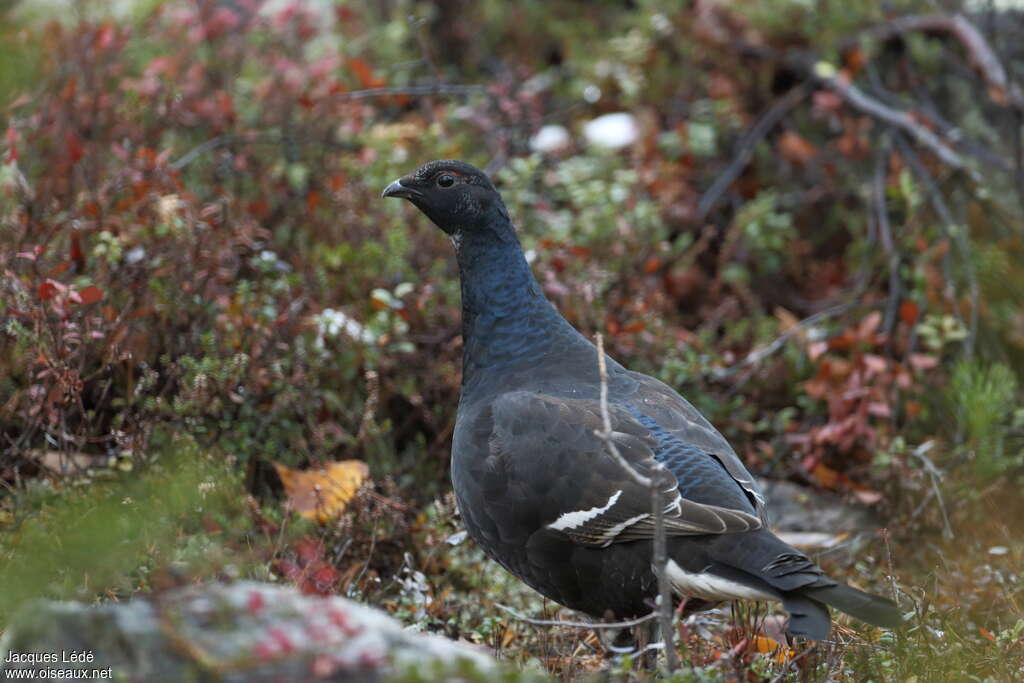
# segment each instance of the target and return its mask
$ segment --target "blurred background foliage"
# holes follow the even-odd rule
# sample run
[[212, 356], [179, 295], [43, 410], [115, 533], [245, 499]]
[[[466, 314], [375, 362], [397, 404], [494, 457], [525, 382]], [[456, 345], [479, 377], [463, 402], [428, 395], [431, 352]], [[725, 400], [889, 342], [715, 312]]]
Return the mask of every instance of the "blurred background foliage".
[[[792, 675], [942, 677], [952, 672], [1014, 677], [1024, 656], [1011, 627], [1024, 617], [1019, 486], [1024, 464], [1024, 411], [1020, 407], [1024, 344], [1023, 14], [987, 3], [867, 2], [436, 1], [302, 2], [239, 0], [49, 3], [0, 1], [0, 102], [5, 120], [0, 169], [0, 554], [5, 559], [3, 612], [28, 595], [121, 595], [158, 588], [152, 573], [167, 567], [191, 577], [274, 576], [311, 590], [359, 595], [429, 628], [537, 657], [527, 636], [457, 597], [508, 583], [468, 548], [435, 549], [459, 527], [448, 493], [447, 462], [461, 366], [458, 285], [448, 243], [414, 210], [377, 199], [384, 184], [430, 158], [461, 157], [489, 169], [501, 188], [541, 283], [558, 308], [585, 333], [604, 332], [611, 355], [678, 388], [720, 428], [756, 473], [833, 491], [883, 509], [896, 539], [889, 568], [870, 556], [856, 567], [861, 584], [877, 585], [896, 570], [915, 628], [878, 652], [852, 647]], [[375, 482], [334, 526], [287, 520], [272, 463], [301, 468], [349, 458], [365, 459]], [[45, 538], [84, 538], [107, 548], [113, 528], [123, 543], [102, 572], [72, 543], [47, 571], [18, 558], [46, 556]], [[546, 669], [567, 678], [586, 666], [569, 657], [547, 656]], [[122, 497], [153, 508], [122, 529]], [[71, 523], [90, 505], [106, 531]], [[234, 549], [174, 559], [187, 544]], [[946, 665], [933, 655], [951, 648], [966, 654]], [[204, 481], [216, 481], [217, 502], [204, 503]]]

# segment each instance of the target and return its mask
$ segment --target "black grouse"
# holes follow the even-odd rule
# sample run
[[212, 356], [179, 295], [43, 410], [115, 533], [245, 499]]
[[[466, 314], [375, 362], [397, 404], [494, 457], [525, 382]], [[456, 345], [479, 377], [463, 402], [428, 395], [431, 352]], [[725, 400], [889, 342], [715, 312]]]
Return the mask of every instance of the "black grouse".
[[[387, 186], [382, 196], [408, 199], [449, 236], [455, 250], [461, 278], [464, 353], [462, 388], [453, 440], [451, 468], [455, 494], [468, 532], [501, 565], [546, 597], [598, 618], [630, 618], [649, 613], [658, 589], [652, 562], [653, 517], [650, 513], [650, 493], [615, 461], [595, 431], [602, 428], [599, 399], [600, 381], [595, 345], [570, 325], [544, 296], [528, 265], [503, 200], [484, 172], [460, 160], [435, 160]], [[663, 382], [629, 370], [607, 357], [608, 402], [614, 441], [623, 457], [641, 474], [650, 474], [655, 460], [667, 467], [677, 481], [667, 493], [668, 573], [674, 590], [693, 609], [735, 599], [779, 601], [790, 615], [789, 633], [820, 641], [830, 633], [828, 605], [877, 626], [896, 627], [902, 621], [894, 604], [831, 579], [805, 555], [778, 539], [767, 527], [764, 496], [725, 438], [689, 403]]]

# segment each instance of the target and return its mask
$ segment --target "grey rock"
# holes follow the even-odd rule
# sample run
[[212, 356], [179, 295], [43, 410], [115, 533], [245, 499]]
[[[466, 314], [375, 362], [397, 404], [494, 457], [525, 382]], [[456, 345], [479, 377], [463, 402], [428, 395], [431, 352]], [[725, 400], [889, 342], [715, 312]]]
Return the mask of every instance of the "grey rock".
[[[253, 582], [241, 582], [229, 585], [190, 586], [122, 603], [110, 603], [90, 607], [80, 603], [43, 601], [32, 603], [16, 618], [0, 642], [0, 672], [16, 669], [112, 669], [114, 679], [138, 681], [390, 681], [413, 675], [429, 679], [489, 680], [498, 665], [480, 649], [441, 637], [410, 631], [382, 611], [342, 598], [303, 595], [293, 588]], [[57, 662], [24, 661], [8, 663], [9, 654], [25, 659], [28, 653], [57, 657]], [[84, 663], [61, 662], [72, 652], [91, 654], [93, 661]]]
[[767, 499], [772, 526], [775, 530], [789, 532], [818, 532], [834, 534], [874, 531], [880, 524], [872, 509], [866, 506], [848, 503], [836, 495], [824, 493], [783, 480], [761, 480], [762, 488]]

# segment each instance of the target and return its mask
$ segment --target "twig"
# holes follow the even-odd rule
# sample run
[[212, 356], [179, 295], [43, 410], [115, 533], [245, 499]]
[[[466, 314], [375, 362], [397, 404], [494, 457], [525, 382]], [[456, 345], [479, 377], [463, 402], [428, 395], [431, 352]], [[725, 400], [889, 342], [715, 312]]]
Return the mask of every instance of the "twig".
[[792, 326], [770, 343], [753, 350], [742, 360], [728, 367], [714, 370], [710, 373], [717, 379], [728, 377], [734, 374], [744, 367], [758, 364], [779, 350], [792, 337], [802, 330], [809, 328], [825, 319], [844, 313], [856, 303], [852, 298], [848, 301], [832, 306], [805, 318]]
[[804, 83], [791, 89], [762, 113], [754, 125], [737, 142], [732, 160], [701, 196], [695, 214], [695, 220], [699, 223], [703, 221], [724, 192], [736, 179], [750, 161], [757, 145], [782, 119], [786, 114], [808, 94], [809, 90], [808, 84]]
[[351, 101], [378, 97], [395, 96], [461, 95], [477, 94], [486, 92], [485, 87], [480, 85], [435, 84], [427, 86], [386, 87], [373, 88], [340, 93], [333, 96], [335, 101]]
[[872, 203], [874, 210], [874, 216], [879, 229], [881, 245], [887, 257], [889, 274], [889, 296], [883, 321], [883, 329], [887, 333], [891, 332], [895, 322], [902, 293], [899, 272], [900, 255], [894, 241], [889, 218], [885, 191], [886, 187], [888, 158], [891, 151], [891, 140], [887, 130], [877, 153], [872, 189]]
[[946, 509], [939, 482], [942, 478], [942, 474], [936, 467], [927, 454], [934, 446], [934, 441], [929, 440], [921, 444], [910, 452], [910, 453], [921, 461], [932, 482], [933, 490], [942, 515], [944, 526], [944, 533], [948, 539], [952, 539], [954, 534]]
[[918, 142], [931, 150], [947, 165], [955, 169], [962, 169], [965, 165], [964, 159], [938, 136], [915, 120], [911, 114], [890, 107], [864, 93], [845, 77], [835, 73], [834, 67], [825, 63], [818, 63], [813, 69], [813, 75], [816, 80], [840, 96], [851, 106], [905, 132]]
[[198, 157], [205, 153], [236, 142], [277, 141], [281, 137], [274, 134], [263, 133], [250, 135], [226, 134], [217, 136], [198, 145], [168, 165], [171, 170], [180, 170], [189, 164]]
[[608, 377], [602, 335], [598, 332], [596, 339], [600, 380], [600, 409], [604, 433], [594, 432], [603, 440], [611, 454], [635, 480], [650, 489], [654, 530], [652, 563], [658, 580], [658, 596], [656, 610], [665, 652], [665, 673], [670, 674], [678, 668], [674, 644], [673, 613], [670, 584], [667, 571], [667, 532], [665, 526], [665, 508], [664, 495], [666, 487], [671, 483], [671, 475], [663, 465], [655, 461], [652, 470], [652, 476], [646, 477], [639, 473], [622, 456], [613, 440], [608, 405]]
[[617, 622], [583, 622], [537, 619], [525, 616], [508, 606], [498, 603], [494, 603], [496, 607], [510, 614], [517, 619], [533, 625], [544, 626], [558, 626], [578, 628], [603, 629], [616, 629], [633, 627], [659, 617], [656, 610], [642, 617], [630, 620]]
[[895, 18], [860, 34], [859, 39], [868, 38], [880, 41], [886, 41], [908, 32], [948, 33], [958, 40], [967, 52], [968, 60], [985, 82], [992, 101], [1001, 106], [1011, 106], [1019, 110], [1024, 110], [1024, 94], [1015, 84], [1011, 83], [999, 58], [980, 31], [961, 14], [948, 15], [934, 14], [930, 15], [914, 15]]
[[652, 479], [641, 474], [623, 457], [612, 437], [612, 432], [608, 407], [608, 379], [602, 334], [596, 333], [596, 341], [600, 381], [600, 409], [603, 429], [594, 433], [605, 443], [609, 452], [618, 463], [636, 482], [645, 487], [652, 487]]

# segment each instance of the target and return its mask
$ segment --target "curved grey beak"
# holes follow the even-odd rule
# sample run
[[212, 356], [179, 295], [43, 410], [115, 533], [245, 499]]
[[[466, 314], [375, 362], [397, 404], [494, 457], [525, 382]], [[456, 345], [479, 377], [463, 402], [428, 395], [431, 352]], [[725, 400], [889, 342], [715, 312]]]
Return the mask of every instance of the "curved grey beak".
[[393, 197], [404, 198], [408, 199], [421, 193], [413, 188], [403, 185], [400, 178], [390, 183], [383, 191], [381, 195], [382, 198]]

